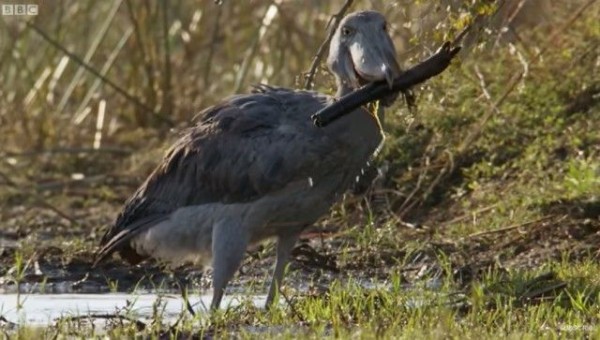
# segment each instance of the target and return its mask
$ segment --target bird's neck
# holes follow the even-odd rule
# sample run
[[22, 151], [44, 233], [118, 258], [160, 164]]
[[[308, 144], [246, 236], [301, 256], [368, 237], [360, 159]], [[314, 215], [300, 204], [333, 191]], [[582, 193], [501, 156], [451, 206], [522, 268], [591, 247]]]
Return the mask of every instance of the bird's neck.
[[[366, 107], [359, 107], [351, 112], [340, 117], [324, 128], [333, 135], [338, 137], [339, 140], [352, 147], [360, 149], [365, 149], [369, 155], [377, 149], [383, 139], [383, 133], [380, 122], [377, 118], [377, 114], [383, 112], [371, 112], [374, 108]], [[349, 81], [345, 80], [340, 77], [336, 76], [337, 90], [334, 101], [350, 93], [354, 90]]]
[[338, 76], [336, 76], [337, 90], [336, 94], [336, 98], [340, 98], [350, 93], [354, 90], [348, 81], [344, 80]]
[[370, 155], [379, 145], [383, 138], [383, 132], [380, 123], [376, 117], [376, 113], [369, 112], [368, 107], [360, 107], [338, 118], [323, 128], [329, 136], [335, 136], [335, 138], [352, 149], [356, 150], [363, 149]]
[[[379, 129], [383, 131], [383, 119], [384, 115], [383, 108], [378, 102], [376, 103], [371, 103], [367, 105], [356, 110], [351, 114], [346, 115], [348, 118], [345, 123], [350, 124], [357, 124], [352, 120], [358, 120], [363, 121], [365, 118], [365, 113], [370, 119], [366, 120], [371, 123], [375, 122]], [[350, 84], [350, 82], [336, 75], [337, 91], [335, 97], [337, 99], [339, 99], [355, 90]]]

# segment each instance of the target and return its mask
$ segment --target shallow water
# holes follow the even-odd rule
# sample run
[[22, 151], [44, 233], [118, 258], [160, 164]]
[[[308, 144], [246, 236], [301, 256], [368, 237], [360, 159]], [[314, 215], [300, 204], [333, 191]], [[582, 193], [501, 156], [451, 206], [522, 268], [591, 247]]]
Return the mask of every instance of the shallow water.
[[[132, 317], [143, 319], [152, 317], [153, 307], [159, 297], [155, 294], [112, 294], [21, 294], [21, 308], [17, 309], [18, 296], [14, 294], [0, 295], [0, 315], [9, 321], [19, 324], [36, 325], [48, 325], [54, 323], [59, 318], [67, 316], [78, 316], [92, 314], [115, 314], [127, 306], [129, 300], [133, 305], [129, 308]], [[164, 320], [175, 320], [185, 310], [184, 299], [179, 295], [167, 294], [160, 296], [162, 305], [164, 309], [162, 316]], [[211, 300], [211, 295], [189, 296], [190, 303], [197, 312], [205, 311]], [[225, 296], [221, 305], [224, 308], [237, 305], [242, 301], [248, 301], [249, 297]], [[266, 296], [251, 296], [251, 301], [257, 306], [263, 306], [266, 300]]]
[[[104, 293], [94, 282], [83, 280], [89, 284], [89, 289], [78, 285], [78, 291], [73, 291], [74, 281], [60, 281], [41, 284], [36, 282], [20, 284], [19, 290], [28, 292], [20, 295], [21, 308], [17, 308], [18, 302], [17, 288], [12, 286], [0, 287], [0, 315], [10, 322], [23, 325], [37, 325], [41, 326], [53, 324], [61, 317], [76, 316], [83, 316], [93, 314], [127, 315], [137, 319], [144, 320], [151, 319], [155, 305], [160, 298], [161, 305], [159, 309], [162, 319], [166, 322], [177, 320], [183, 311], [187, 313], [183, 299], [180, 294], [172, 290], [160, 292], [138, 289], [133, 293]], [[266, 295], [251, 293], [241, 287], [232, 285], [223, 299], [221, 308], [232, 307], [249, 301], [259, 308], [265, 305]], [[191, 305], [196, 312], [203, 313], [213, 297], [211, 291], [203, 291], [202, 295], [190, 293], [189, 297]], [[438, 277], [427, 281], [424, 287], [418, 288], [408, 284], [402, 287], [406, 290], [423, 290], [433, 292], [438, 291], [442, 283]], [[390, 289], [389, 283], [366, 280], [359, 280], [359, 284], [366, 289], [377, 289], [386, 290]], [[418, 308], [425, 304], [427, 299], [421, 299], [418, 294], [414, 298], [406, 301], [407, 307]], [[294, 286], [301, 291], [308, 290], [303, 284], [299, 283]]]

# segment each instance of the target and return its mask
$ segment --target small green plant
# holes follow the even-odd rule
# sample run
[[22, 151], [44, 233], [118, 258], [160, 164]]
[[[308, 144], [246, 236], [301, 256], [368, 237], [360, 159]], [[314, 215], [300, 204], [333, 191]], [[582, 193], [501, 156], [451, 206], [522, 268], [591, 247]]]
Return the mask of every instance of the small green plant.
[[567, 191], [569, 197], [580, 197], [592, 194], [596, 195], [600, 195], [600, 162], [596, 156], [592, 156], [582, 159], [579, 158], [571, 160], [567, 163], [567, 170], [565, 176], [564, 185]]
[[17, 251], [14, 256], [13, 266], [8, 270], [7, 275], [8, 281], [13, 283], [16, 287], [17, 300], [16, 305], [16, 309], [19, 310], [23, 307], [24, 300], [22, 300], [23, 286], [24, 281], [27, 271], [30, 266], [35, 254], [26, 261], [25, 260], [22, 252]]
[[118, 280], [112, 280], [109, 278], [107, 278], [106, 281], [109, 288], [109, 290], [111, 293], [115, 293], [118, 292]]

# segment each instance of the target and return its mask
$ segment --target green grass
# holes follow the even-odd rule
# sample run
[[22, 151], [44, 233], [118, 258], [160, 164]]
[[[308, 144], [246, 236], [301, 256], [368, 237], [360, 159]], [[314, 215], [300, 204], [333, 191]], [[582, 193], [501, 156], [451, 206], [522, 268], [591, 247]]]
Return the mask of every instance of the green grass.
[[[349, 337], [372, 338], [483, 338], [497, 337], [512, 338], [597, 338], [600, 334], [600, 280], [597, 274], [600, 268], [596, 261], [581, 262], [558, 261], [549, 262], [534, 270], [491, 270], [467, 287], [460, 287], [451, 279], [444, 279], [439, 289], [433, 290], [420, 287], [405, 288], [402, 277], [393, 274], [376, 289], [366, 288], [356, 281], [335, 282], [322, 295], [294, 296], [291, 306], [283, 303], [269, 311], [254, 307], [250, 301], [234, 308], [219, 311], [212, 315], [203, 314], [193, 318], [186, 313], [175, 329], [182, 334], [211, 334], [218, 337], [235, 335], [244, 338], [330, 338]], [[94, 330], [85, 325], [85, 320], [58, 322], [53, 328], [41, 329], [22, 327], [13, 334], [20, 338], [40, 335], [47, 337], [55, 332], [86, 337], [107, 334], [113, 337], [147, 334], [153, 337], [174, 332], [161, 316], [160, 301], [157, 301], [156, 314], [142, 331], [127, 322], [115, 325], [108, 324], [107, 329]], [[135, 320], [135, 313], [125, 310], [120, 314]], [[133, 301], [130, 311], [136, 306]]]

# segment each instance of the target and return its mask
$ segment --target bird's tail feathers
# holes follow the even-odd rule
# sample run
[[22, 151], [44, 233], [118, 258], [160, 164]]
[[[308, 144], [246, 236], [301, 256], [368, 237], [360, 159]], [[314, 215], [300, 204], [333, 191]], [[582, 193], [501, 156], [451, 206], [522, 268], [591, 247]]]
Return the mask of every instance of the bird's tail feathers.
[[126, 243], [141, 232], [156, 224], [168, 219], [168, 215], [153, 215], [138, 220], [133, 223], [126, 226], [113, 236], [108, 239], [102, 244], [102, 248], [96, 253], [96, 257], [92, 266], [95, 267], [101, 262]]

